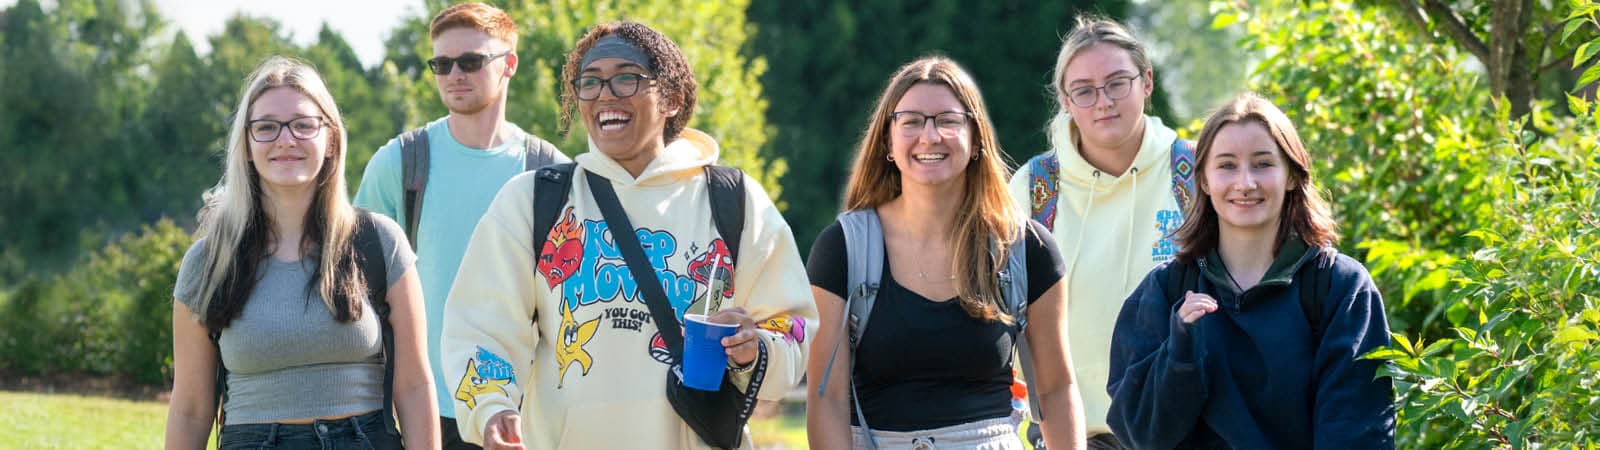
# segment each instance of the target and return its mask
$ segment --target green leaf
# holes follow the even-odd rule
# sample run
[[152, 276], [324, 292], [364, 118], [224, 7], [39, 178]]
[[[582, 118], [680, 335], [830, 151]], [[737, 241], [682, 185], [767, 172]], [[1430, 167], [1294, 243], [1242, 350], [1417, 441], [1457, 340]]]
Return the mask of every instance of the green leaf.
[[1572, 68], [1576, 69], [1587, 63], [1597, 52], [1600, 52], [1600, 38], [1596, 38], [1579, 46], [1575, 54]]
[[1562, 43], [1569, 39], [1571, 35], [1579, 29], [1585, 22], [1581, 20], [1571, 20], [1566, 23], [1562, 36]]
[[1558, 345], [1575, 342], [1585, 342], [1593, 340], [1600, 339], [1600, 336], [1583, 325], [1579, 325], [1561, 328], [1556, 334], [1553, 344]]
[[1362, 356], [1361, 359], [1390, 360], [1394, 360], [1402, 358], [1409, 358], [1410, 356], [1403, 351], [1388, 347], [1376, 349]]
[[1211, 29], [1220, 29], [1225, 28], [1237, 22], [1239, 18], [1236, 14], [1230, 13], [1222, 13], [1215, 16], [1211, 25]]
[[1445, 338], [1428, 345], [1421, 353], [1421, 357], [1428, 357], [1436, 355], [1451, 347], [1455, 343], [1454, 339]]
[[1470, 342], [1476, 341], [1477, 333], [1476, 331], [1468, 328], [1462, 327], [1451, 328], [1464, 340]]
[[1414, 356], [1418, 354], [1416, 347], [1413, 346], [1409, 338], [1402, 334], [1398, 333], [1391, 333], [1392, 340], [1397, 347], [1403, 350], [1408, 354]]
[[1600, 79], [1600, 64], [1591, 65], [1591, 66], [1583, 72], [1578, 81], [1574, 86], [1574, 89], [1581, 89], [1597, 79]]
[[1582, 116], [1589, 114], [1590, 106], [1587, 101], [1580, 97], [1573, 96], [1568, 93], [1567, 97], [1569, 109], [1576, 115]]

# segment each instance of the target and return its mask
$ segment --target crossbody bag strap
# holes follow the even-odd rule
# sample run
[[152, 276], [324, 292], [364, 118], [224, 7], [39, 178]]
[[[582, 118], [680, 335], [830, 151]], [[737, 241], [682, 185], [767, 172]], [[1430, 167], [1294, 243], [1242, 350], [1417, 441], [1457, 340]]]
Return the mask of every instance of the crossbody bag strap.
[[609, 180], [592, 172], [585, 172], [590, 190], [635, 282], [638, 289], [658, 326], [658, 330], [675, 361], [681, 361], [683, 348], [682, 328], [678, 318], [669, 304], [659, 279], [645, 254], [625, 211], [621, 205]]

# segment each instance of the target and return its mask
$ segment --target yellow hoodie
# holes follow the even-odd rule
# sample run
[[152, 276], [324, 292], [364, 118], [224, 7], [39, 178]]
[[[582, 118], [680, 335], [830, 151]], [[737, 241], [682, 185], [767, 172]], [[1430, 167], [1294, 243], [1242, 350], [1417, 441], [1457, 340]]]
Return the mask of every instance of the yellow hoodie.
[[[700, 311], [710, 288], [717, 263], [726, 264], [727, 251], [715, 229], [702, 168], [718, 159], [718, 145], [703, 132], [687, 129], [634, 179], [618, 163], [593, 149], [578, 157], [568, 202], [542, 249], [531, 249], [535, 177], [528, 173], [512, 179], [499, 193], [475, 230], [445, 307], [442, 341], [444, 376], [453, 389], [460, 434], [469, 442], [480, 443], [485, 425], [494, 414], [507, 409], [520, 410], [524, 443], [528, 449], [699, 449], [708, 448], [676, 414], [664, 396], [668, 354], [649, 311], [617, 249], [588, 188], [585, 171], [610, 179], [633, 225], [649, 235], [640, 239], [681, 321], [684, 310]], [[746, 218], [731, 298], [724, 297], [723, 307], [744, 306], [756, 321], [769, 350], [769, 363], [759, 398], [778, 401], [801, 380], [817, 315], [791, 230], [759, 184], [746, 176]], [[750, 375], [729, 373], [736, 386], [748, 386]], [[747, 430], [744, 448], [751, 448]]]
[[[1177, 134], [1155, 117], [1147, 116], [1143, 141], [1130, 169], [1120, 176], [1103, 173], [1088, 163], [1075, 147], [1071, 120], [1057, 120], [1050, 133], [1054, 156], [1059, 159], [1060, 170], [1055, 221], [1051, 229], [1066, 266], [1069, 343], [1089, 433], [1111, 432], [1106, 423], [1110, 400], [1106, 391], [1112, 331], [1123, 303], [1152, 268], [1172, 258], [1174, 246], [1167, 236], [1181, 224], [1179, 205], [1172, 192], [1170, 151]], [[1031, 205], [1028, 167], [1024, 167], [1014, 174], [1009, 185], [1012, 196], [1020, 205]]]

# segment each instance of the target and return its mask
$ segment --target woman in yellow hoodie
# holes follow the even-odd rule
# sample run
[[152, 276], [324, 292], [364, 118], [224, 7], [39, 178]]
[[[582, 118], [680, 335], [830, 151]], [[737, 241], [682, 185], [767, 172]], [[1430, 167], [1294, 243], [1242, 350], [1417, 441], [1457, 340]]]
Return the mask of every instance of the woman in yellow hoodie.
[[[456, 412], [464, 440], [490, 448], [575, 449], [699, 449], [708, 447], [677, 414], [667, 399], [664, 382], [673, 356], [664, 349], [662, 333], [682, 333], [677, 329], [660, 330], [599, 208], [591, 183], [604, 182], [615, 192], [679, 321], [687, 310], [700, 311], [705, 303], [726, 305], [711, 320], [741, 325], [737, 334], [723, 340], [730, 366], [726, 376], [742, 390], [760, 381], [759, 398], [777, 401], [802, 378], [807, 338], [816, 314], [806, 290], [806, 277], [789, 227], [758, 183], [746, 176], [742, 239], [725, 243], [714, 223], [705, 167], [716, 161], [719, 148], [708, 134], [684, 127], [695, 108], [696, 82], [682, 53], [670, 40], [642, 24], [621, 22], [596, 25], [578, 41], [563, 70], [563, 128], [568, 127], [575, 108], [589, 136], [590, 150], [574, 158], [576, 166], [558, 218], [543, 239], [535, 239], [535, 197], [544, 171], [514, 177], [499, 193], [475, 231], [446, 304], [442, 345], [446, 380], [455, 385]], [[748, 368], [757, 357], [759, 339], [770, 355], [763, 380], [753, 380]], [[730, 246], [739, 254], [730, 279], [726, 275]]]
[[1176, 251], [1170, 236], [1182, 222], [1182, 191], [1193, 190], [1175, 181], [1174, 170], [1188, 167], [1180, 154], [1190, 147], [1158, 118], [1144, 114], [1147, 100], [1153, 91], [1155, 75], [1143, 45], [1120, 23], [1102, 18], [1080, 17], [1071, 33], [1064, 38], [1050, 87], [1059, 108], [1048, 124], [1050, 150], [1034, 158], [1011, 177], [1010, 193], [1018, 203], [1032, 206], [1034, 217], [1049, 227], [1066, 264], [1066, 298], [1071, 347], [1084, 406], [1090, 448], [1121, 448], [1105, 423], [1110, 399], [1106, 391], [1112, 328], [1124, 300], [1152, 268], [1172, 258]]

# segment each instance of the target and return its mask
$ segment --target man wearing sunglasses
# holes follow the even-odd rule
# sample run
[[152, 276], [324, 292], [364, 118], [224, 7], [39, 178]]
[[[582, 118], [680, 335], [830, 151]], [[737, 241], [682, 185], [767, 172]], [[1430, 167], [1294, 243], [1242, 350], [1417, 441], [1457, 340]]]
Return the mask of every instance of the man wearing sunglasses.
[[[504, 11], [481, 3], [460, 3], [438, 13], [429, 25], [434, 56], [426, 62], [435, 79], [440, 97], [450, 114], [418, 128], [401, 134], [378, 150], [368, 164], [355, 199], [356, 205], [391, 217], [401, 224], [417, 254], [427, 318], [429, 359], [435, 374], [441, 374], [439, 341], [442, 329], [444, 304], [472, 232], [502, 184], [522, 172], [569, 159], [545, 141], [505, 121], [506, 87], [518, 68], [516, 25]], [[445, 387], [455, 383], [440, 376], [434, 380], [439, 406], [444, 449], [475, 449], [480, 447], [462, 442], [455, 421], [453, 393]]]

